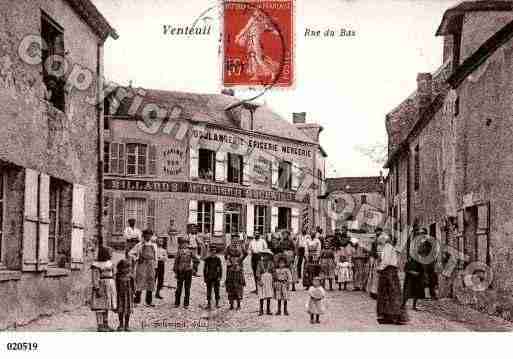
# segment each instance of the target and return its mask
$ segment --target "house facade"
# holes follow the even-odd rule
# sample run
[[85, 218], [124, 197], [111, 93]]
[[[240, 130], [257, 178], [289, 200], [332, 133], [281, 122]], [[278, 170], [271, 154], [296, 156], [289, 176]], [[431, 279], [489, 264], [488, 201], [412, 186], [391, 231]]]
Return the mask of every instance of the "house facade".
[[510, 200], [513, 188], [511, 157], [512, 71], [513, 3], [506, 1], [466, 2], [446, 11], [436, 35], [444, 36], [444, 50], [443, 67], [435, 74], [418, 74], [418, 90], [387, 116], [386, 122], [389, 139], [389, 157], [386, 166], [389, 170], [387, 181], [387, 211], [404, 235], [415, 222], [427, 228], [429, 233], [443, 247], [438, 266], [440, 274], [440, 295], [452, 297], [475, 308], [510, 319], [513, 308], [510, 297], [513, 290], [513, 275], [511, 233], [511, 218], [513, 207]]
[[305, 114], [295, 114], [293, 123], [281, 118], [266, 107], [246, 103], [229, 94], [196, 94], [125, 87], [116, 89], [108, 98], [106, 106], [109, 110], [105, 130], [105, 178], [104, 182], [106, 210], [104, 219], [106, 235], [114, 245], [122, 245], [122, 233], [130, 218], [136, 219], [136, 227], [152, 229], [159, 237], [166, 237], [171, 227], [179, 233], [185, 234], [192, 223], [205, 236], [222, 240], [228, 235], [236, 237], [243, 233], [250, 237], [257, 233], [264, 234], [276, 229], [288, 229], [293, 233], [323, 225], [318, 197], [324, 180], [324, 154], [319, 144], [320, 125], [306, 123]]
[[117, 37], [115, 32], [90, 1], [41, 0], [35, 1], [21, 0], [0, 2], [0, 101], [1, 105], [0, 162], [0, 308], [0, 329], [9, 328], [25, 323], [38, 317], [83, 304], [90, 280], [87, 263], [93, 256], [94, 246], [99, 236], [100, 211], [98, 174], [101, 146], [102, 110], [96, 104], [101, 97], [103, 62], [103, 44], [109, 36]]

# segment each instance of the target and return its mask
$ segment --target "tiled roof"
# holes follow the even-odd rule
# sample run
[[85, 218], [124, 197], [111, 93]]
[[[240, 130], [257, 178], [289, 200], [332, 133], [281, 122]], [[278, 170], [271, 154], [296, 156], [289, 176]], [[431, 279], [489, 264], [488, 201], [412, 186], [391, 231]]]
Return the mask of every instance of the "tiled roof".
[[370, 193], [383, 192], [383, 185], [381, 177], [340, 177], [336, 178], [327, 178], [326, 180], [327, 194], [335, 191], [342, 191], [348, 193]]
[[[174, 106], [180, 106], [182, 110], [181, 118], [198, 122], [202, 122], [228, 128], [240, 128], [237, 119], [241, 113], [240, 107], [234, 107], [230, 114], [224, 110], [241, 102], [237, 97], [221, 94], [202, 94], [172, 91], [123, 87], [127, 92], [133, 94], [123, 99], [116, 113], [117, 116], [141, 118], [143, 110], [147, 104], [153, 104], [162, 109], [166, 109], [169, 114]], [[290, 122], [285, 120], [265, 105], [258, 105], [255, 110], [253, 122], [253, 130], [260, 133], [314, 144], [315, 142], [298, 129]], [[129, 116], [129, 110], [134, 101], [135, 93], [142, 98], [142, 102], [134, 116]]]
[[105, 39], [109, 36], [111, 36], [115, 39], [118, 39], [118, 35], [105, 18], [99, 11], [93, 3], [89, 0], [66, 0], [70, 5], [93, 30], [100, 38]]

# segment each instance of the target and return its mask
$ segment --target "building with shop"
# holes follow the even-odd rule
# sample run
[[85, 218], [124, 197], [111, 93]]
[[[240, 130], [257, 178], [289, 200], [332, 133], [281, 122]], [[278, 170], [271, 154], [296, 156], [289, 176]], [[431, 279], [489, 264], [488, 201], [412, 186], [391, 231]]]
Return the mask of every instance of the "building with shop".
[[[447, 269], [441, 276], [440, 295], [453, 297], [465, 304], [510, 319], [512, 311], [513, 245], [511, 241], [512, 223], [513, 168], [511, 164], [512, 103], [513, 3], [508, 1], [468, 2], [447, 10], [436, 33], [444, 38], [443, 65], [436, 74], [418, 74], [418, 90], [389, 114], [386, 120], [389, 142], [389, 154], [386, 166], [390, 171], [386, 182], [387, 212], [395, 217], [398, 226], [404, 230], [416, 222], [426, 227], [431, 235], [446, 249], [439, 267]], [[465, 281], [465, 274], [476, 274], [475, 281]]]
[[[1, 105], [0, 160], [0, 309], [0, 328], [9, 328], [48, 314], [84, 303], [90, 279], [87, 262], [93, 257], [94, 245], [98, 241], [100, 220], [99, 171], [103, 113], [96, 100], [101, 98], [103, 57], [103, 44], [109, 36], [117, 37], [115, 32], [91, 2], [70, 0], [36, 1], [21, 0], [0, 2], [0, 101]], [[86, 76], [90, 83], [76, 81], [77, 73]]]
[[319, 134], [322, 129], [319, 125], [306, 123], [304, 113], [294, 114], [293, 123], [282, 119], [267, 107], [242, 102], [228, 92], [209, 95], [122, 87], [113, 92], [106, 100], [109, 114], [105, 123], [105, 201], [106, 205], [105, 222], [106, 234], [114, 245], [122, 242], [122, 232], [130, 218], [136, 219], [136, 227], [153, 229], [158, 236], [166, 236], [172, 220], [178, 233], [186, 233], [189, 224], [195, 224], [200, 233], [223, 240], [229, 234], [235, 237], [244, 232], [247, 236], [283, 229], [296, 233], [303, 228], [325, 227], [318, 197], [323, 188], [325, 154], [319, 145]]
[[333, 233], [336, 228], [345, 226], [351, 229], [372, 232], [376, 226], [383, 225], [385, 218], [384, 178], [380, 176], [368, 177], [348, 177], [326, 178], [326, 191], [323, 197], [323, 207], [332, 209], [326, 213], [334, 213], [333, 217], [328, 215], [328, 231]]

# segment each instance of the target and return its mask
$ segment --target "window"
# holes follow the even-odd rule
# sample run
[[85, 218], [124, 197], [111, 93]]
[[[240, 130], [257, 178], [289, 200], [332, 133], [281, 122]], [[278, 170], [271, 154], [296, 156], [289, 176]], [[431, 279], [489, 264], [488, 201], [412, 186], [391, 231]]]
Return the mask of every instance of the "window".
[[108, 142], [104, 142], [104, 155], [103, 159], [104, 163], [104, 173], [109, 173], [110, 167], [110, 162], [109, 164], [110, 158], [110, 143]]
[[291, 189], [292, 175], [292, 167], [291, 163], [286, 161], [282, 161], [279, 165], [278, 173], [279, 183], [279, 187], [282, 189], [289, 190]]
[[278, 210], [278, 229], [285, 229], [290, 230], [291, 226], [291, 209], [286, 207], [279, 207]]
[[420, 186], [420, 152], [419, 146], [418, 144], [415, 148], [414, 153], [414, 189], [415, 191], [419, 190]]
[[243, 156], [239, 155], [228, 153], [228, 166], [227, 181], [231, 183], [235, 183], [242, 184], [243, 176]]
[[146, 228], [151, 230], [154, 231], [156, 230], [156, 201], [157, 200], [151, 199], [147, 201], [148, 204], [147, 209], [146, 224]]
[[125, 215], [124, 217], [125, 221], [124, 226], [128, 226], [128, 219], [135, 219], [135, 226], [140, 229], [145, 229], [146, 225], [146, 200], [143, 198], [125, 198]]
[[256, 205], [255, 207], [254, 222], [254, 228], [255, 234], [257, 233], [262, 235], [262, 234], [266, 233], [266, 229], [267, 207], [265, 206], [260, 205]]
[[225, 233], [229, 233], [233, 235], [238, 234], [241, 230], [241, 204], [227, 204], [225, 211]]
[[64, 44], [64, 39], [63, 28], [61, 27], [45, 14], [43, 14], [41, 20], [41, 35], [45, 45], [42, 48], [43, 80], [47, 90], [47, 100], [56, 108], [64, 112], [65, 110], [65, 81], [63, 72], [65, 51]]
[[62, 246], [62, 242], [65, 236], [65, 218], [66, 218], [64, 210], [64, 188], [62, 183], [55, 179], [51, 178], [50, 181], [49, 206], [49, 216], [50, 222], [49, 226], [48, 247], [48, 255], [49, 263], [56, 264], [59, 260], [60, 249]]
[[3, 238], [4, 240], [4, 224], [5, 218], [4, 220], [5, 210], [5, 198], [6, 190], [5, 192], [6, 181], [6, 177], [8, 177], [4, 174], [6, 173], [0, 172], [0, 263], [2, 263], [4, 255], [3, 247], [4, 243]]
[[146, 175], [147, 171], [147, 166], [148, 146], [145, 144], [139, 144], [132, 143], [126, 144], [127, 162], [127, 175]]
[[209, 180], [215, 180], [215, 152], [210, 150], [204, 149], [199, 149], [198, 154], [199, 158], [198, 162], [199, 166], [198, 172], [199, 178]]
[[203, 233], [212, 233], [213, 229], [213, 224], [214, 202], [200, 201], [198, 203], [197, 222], [198, 228], [198, 232]]
[[367, 203], [367, 196], [365, 195], [361, 195], [361, 203], [362, 205]]
[[109, 164], [107, 173], [124, 175], [125, 169], [125, 145], [121, 143], [115, 143], [113, 142], [109, 144], [109, 156], [106, 160]]

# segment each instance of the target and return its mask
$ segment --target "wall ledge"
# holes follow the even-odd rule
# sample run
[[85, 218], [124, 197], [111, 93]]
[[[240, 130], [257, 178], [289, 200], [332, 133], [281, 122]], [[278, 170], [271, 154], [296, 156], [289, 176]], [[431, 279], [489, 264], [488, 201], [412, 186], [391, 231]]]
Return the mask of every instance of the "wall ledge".
[[47, 268], [47, 270], [45, 274], [45, 277], [59, 277], [68, 276], [71, 274], [71, 270], [70, 269], [60, 268]]
[[22, 275], [21, 271], [6, 270], [0, 269], [0, 282], [18, 280], [20, 280]]

